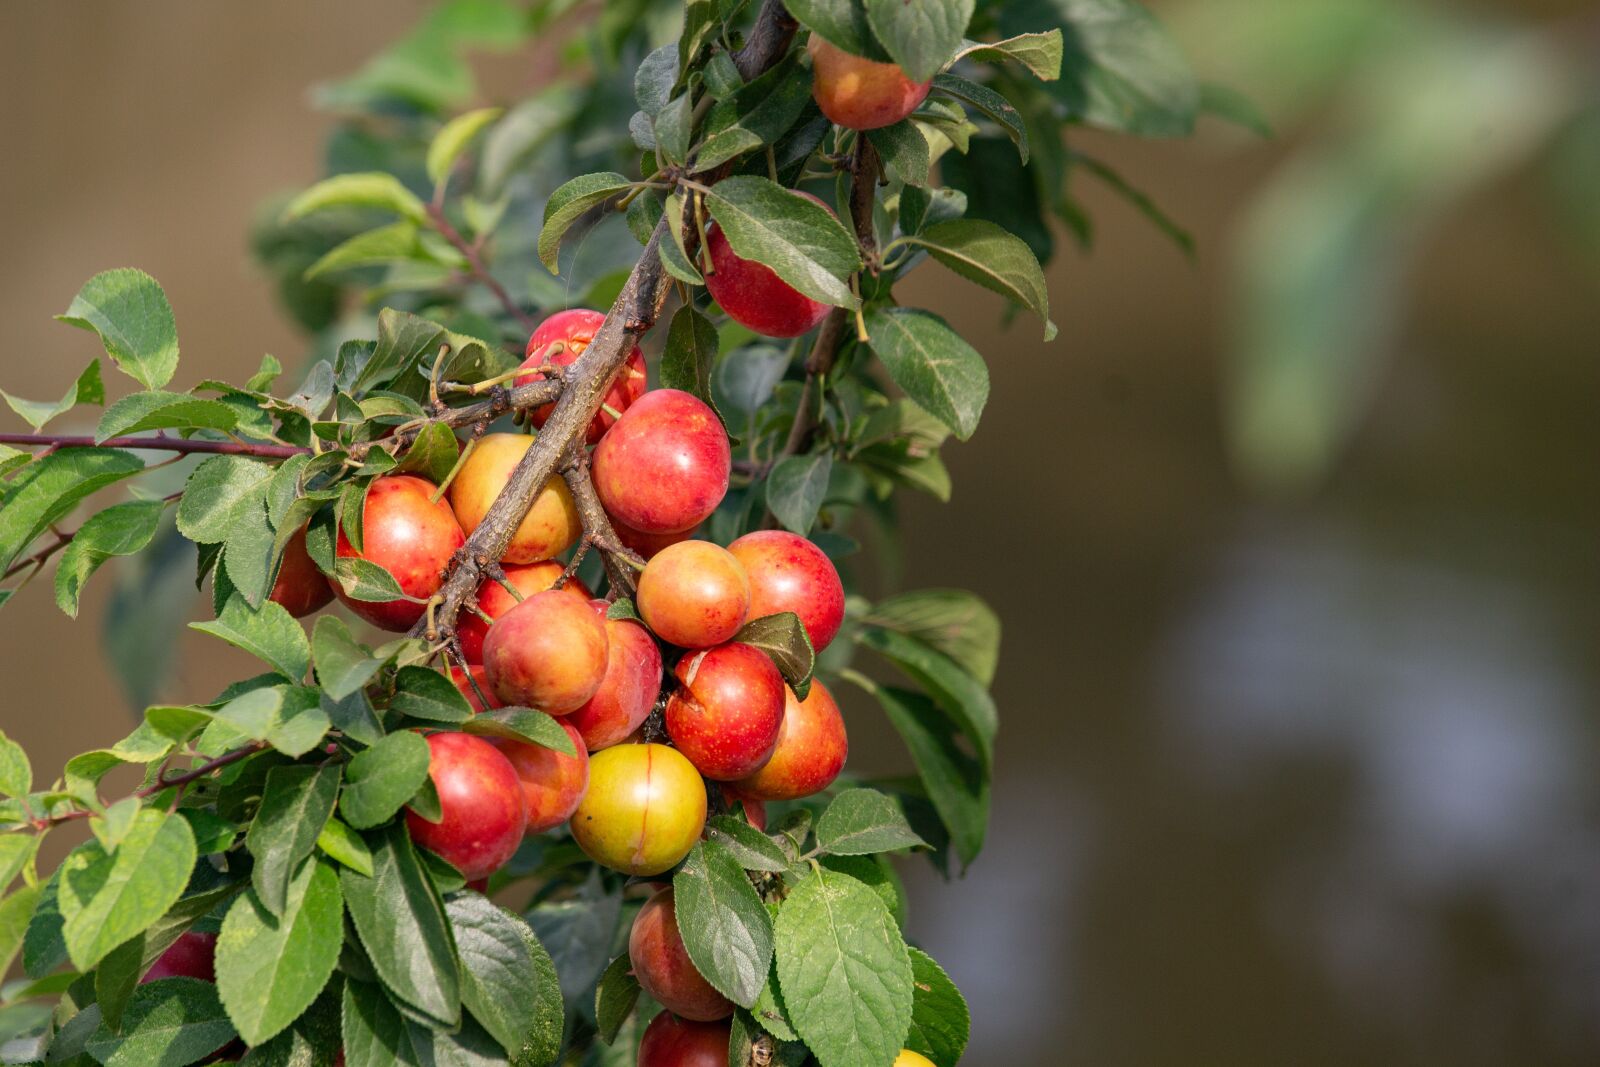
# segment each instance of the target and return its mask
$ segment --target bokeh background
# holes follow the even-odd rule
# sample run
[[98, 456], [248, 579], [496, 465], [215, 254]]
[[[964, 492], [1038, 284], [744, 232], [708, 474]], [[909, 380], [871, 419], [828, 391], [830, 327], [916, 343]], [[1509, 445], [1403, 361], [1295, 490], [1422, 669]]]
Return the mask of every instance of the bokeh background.
[[[914, 302], [941, 309], [990, 358], [995, 388], [979, 435], [945, 451], [957, 487], [952, 504], [908, 501], [904, 584], [974, 587], [1007, 624], [996, 691], [1002, 715], [990, 846], [967, 876], [948, 885], [910, 864], [912, 934], [948, 967], [974, 1008], [973, 1065], [1591, 1064], [1600, 1059], [1600, 567], [1600, 137], [1592, 79], [1600, 65], [1600, 9], [1583, 2], [1406, 3], [1400, 0], [1190, 0], [1156, 5], [1203, 74], [1249, 94], [1276, 129], [1267, 141], [1211, 120], [1190, 141], [1140, 142], [1083, 132], [1073, 144], [1113, 164], [1195, 237], [1189, 259], [1118, 196], [1087, 181], [1076, 187], [1097, 224], [1090, 251], [1060, 233], [1049, 285], [1061, 339], [1042, 346], [1030, 324], [1002, 329], [1000, 302], [931, 272], [910, 286]], [[261, 201], [316, 177], [329, 118], [309, 106], [307, 87], [346, 74], [408, 26], [423, 5], [395, 0], [253, 4], [88, 1], [0, 8], [2, 383], [22, 397], [56, 397], [94, 352], [94, 338], [51, 321], [91, 273], [136, 264], [161, 280], [177, 312], [185, 381], [248, 375], [267, 351], [293, 368], [305, 349], [249, 256], [245, 232]], [[162, 697], [204, 700], [247, 667], [199, 635], [152, 633], [138, 648], [102, 649], [99, 631], [112, 586], [136, 579], [114, 564], [90, 586], [82, 619], [67, 621], [35, 585], [0, 612], [0, 723], [45, 769], [128, 728], [130, 709], [107, 657], [173, 656]], [[896, 770], [899, 745], [868, 702], [847, 703], [857, 767]], [[542, 78], [539, 51], [484, 60], [485, 96], [524, 94]]]

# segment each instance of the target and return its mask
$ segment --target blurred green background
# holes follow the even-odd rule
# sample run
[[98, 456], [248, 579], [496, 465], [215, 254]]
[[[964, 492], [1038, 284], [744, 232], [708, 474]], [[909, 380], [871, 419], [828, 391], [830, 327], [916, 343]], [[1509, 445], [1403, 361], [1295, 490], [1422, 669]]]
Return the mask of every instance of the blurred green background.
[[[1187, 0], [1156, 5], [1204, 78], [1246, 93], [1275, 128], [1269, 141], [1209, 119], [1191, 141], [1134, 141], [1083, 131], [1073, 146], [1112, 164], [1194, 235], [1191, 261], [1122, 200], [1088, 179], [1074, 185], [1096, 223], [1091, 251], [1061, 233], [1049, 280], [1060, 340], [1043, 346], [1027, 323], [1003, 330], [1000, 301], [933, 273], [916, 278], [906, 300], [939, 309], [990, 358], [995, 389], [975, 440], [945, 451], [957, 488], [951, 505], [908, 500], [905, 585], [966, 585], [988, 598], [1007, 623], [996, 694], [1003, 713], [990, 847], [966, 878], [946, 886], [912, 864], [912, 935], [943, 961], [974, 1007], [973, 1065], [1589, 1064], [1600, 1058], [1600, 566], [1600, 359], [1600, 8], [1579, 2], [1404, 3], [1399, 0]], [[93, 272], [133, 264], [160, 278], [177, 311], [183, 380], [247, 375], [267, 351], [292, 365], [305, 349], [247, 252], [246, 230], [261, 200], [314, 178], [330, 119], [309, 107], [307, 87], [346, 74], [412, 23], [422, 4], [357, 0], [259, 5], [90, 1], [4, 9], [0, 215], [10, 236], [0, 269], [3, 385], [20, 396], [57, 396], [94, 351], [94, 339], [50, 321]], [[101, 616], [126, 568], [108, 567], [73, 624], [35, 587], [0, 612], [5, 664], [0, 723], [44, 769], [126, 728], [127, 704], [99, 642]], [[162, 697], [205, 698], [249, 667], [198, 635], [152, 633], [112, 656], [174, 658]], [[848, 702], [855, 768], [897, 770], [901, 749], [870, 703]], [[523, 95], [540, 83], [551, 53], [542, 45], [480, 64], [487, 98]]]

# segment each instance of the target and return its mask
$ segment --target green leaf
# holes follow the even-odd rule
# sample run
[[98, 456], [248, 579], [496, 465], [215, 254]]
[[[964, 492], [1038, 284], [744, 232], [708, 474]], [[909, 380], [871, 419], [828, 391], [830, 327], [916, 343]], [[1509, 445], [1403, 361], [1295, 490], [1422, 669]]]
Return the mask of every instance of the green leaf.
[[160, 389], [173, 377], [178, 361], [178, 342], [172, 308], [159, 284], [145, 272], [124, 267], [91, 277], [58, 320], [97, 333], [106, 351], [122, 370], [145, 385], [146, 389]]
[[429, 177], [436, 185], [447, 179], [456, 162], [475, 138], [505, 112], [502, 108], [492, 107], [469, 111], [452, 119], [442, 127], [430, 143], [426, 158], [426, 170]]
[[692, 124], [692, 99], [688, 92], [676, 96], [654, 120], [654, 134], [660, 156], [667, 164], [683, 164], [687, 158]]
[[664, 211], [672, 241], [659, 243], [659, 254], [664, 267], [671, 276], [689, 285], [704, 285], [704, 280], [692, 259], [687, 253], [684, 233], [688, 203], [683, 195], [675, 192], [667, 196]]
[[0, 973], [8, 972], [18, 950], [22, 946], [30, 928], [30, 921], [42, 891], [34, 887], [24, 886], [0, 901], [0, 969]]
[[42, 402], [25, 400], [0, 391], [8, 405], [36, 431], [41, 430], [49, 421], [83, 403], [104, 404], [105, 392], [101, 377], [99, 359], [92, 360], [61, 399], [54, 402]]
[[325, 854], [347, 867], [370, 878], [373, 872], [371, 852], [363, 838], [337, 817], [330, 816], [319, 833], [316, 844]]
[[[63, 932], [64, 920], [59, 907], [59, 888], [65, 861], [49, 877], [40, 889], [22, 940], [22, 955], [24, 971], [31, 978], [42, 978], [66, 964], [68, 957]], [[86, 849], [89, 843], [78, 846], [79, 850]]]
[[951, 74], [939, 74], [933, 79], [934, 88], [978, 109], [1000, 126], [1015, 144], [1022, 162], [1026, 164], [1029, 157], [1029, 145], [1026, 127], [1018, 110], [1005, 97], [988, 87]]
[[781, 848], [768, 836], [738, 818], [720, 814], [708, 820], [706, 830], [707, 839], [715, 842], [736, 859], [745, 869], [772, 872], [785, 872], [790, 865]]
[[214, 984], [193, 978], [168, 978], [138, 987], [133, 993], [123, 1015], [121, 1032], [113, 1032], [103, 1020], [87, 1041], [86, 1051], [106, 1067], [183, 1067], [196, 1062], [221, 1049], [238, 1033], [222, 1007]]
[[894, 124], [867, 132], [867, 136], [882, 158], [886, 169], [891, 177], [911, 186], [926, 186], [929, 182], [932, 162], [928, 142], [916, 124], [909, 120], [903, 120]]
[[1187, 229], [1166, 214], [1149, 195], [1131, 184], [1116, 170], [1103, 162], [1080, 152], [1068, 151], [1068, 157], [1071, 162], [1099, 180], [1133, 207], [1166, 236], [1187, 256], [1193, 257], [1195, 249], [1194, 239]]
[[15, 797], [26, 797], [32, 787], [33, 776], [30, 761], [23, 747], [0, 731], [0, 795]]
[[94, 1000], [100, 1005], [102, 1017], [109, 1029], [120, 1032], [124, 1011], [141, 975], [144, 956], [144, 939], [141, 934], [120, 945], [105, 957], [93, 972]]
[[1055, 324], [1049, 320], [1049, 299], [1043, 271], [1028, 244], [988, 220], [963, 218], [938, 223], [909, 238], [909, 242], [926, 248], [936, 260], [962, 276], [1004, 296], [1039, 315], [1045, 324], [1045, 340], [1051, 340], [1056, 332]]
[[819, 867], [791, 892], [778, 913], [776, 928], [777, 971], [784, 1004], [796, 1030], [824, 1067], [880, 1067], [896, 1058], [908, 1032], [913, 1008], [913, 975], [908, 953], [897, 925], [879, 896], [859, 880]]
[[384, 663], [353, 639], [346, 624], [336, 616], [322, 615], [316, 621], [311, 641], [319, 685], [335, 701], [341, 700], [364, 687]]
[[155, 535], [165, 505], [160, 501], [132, 501], [111, 506], [85, 520], [63, 553], [54, 578], [56, 604], [69, 617], [77, 617], [81, 591], [88, 578], [109, 558], [134, 554], [145, 548]]
[[602, 883], [597, 868], [592, 871], [575, 896], [542, 902], [526, 915], [540, 942], [547, 948], [559, 977], [560, 992], [564, 1001], [574, 1003], [589, 990], [607, 965], [620, 919], [622, 898], [619, 890], [610, 890]]
[[968, 735], [987, 769], [992, 763], [993, 743], [998, 724], [998, 716], [991, 696], [980, 682], [948, 657], [920, 641], [901, 632], [868, 626], [860, 629], [857, 638], [861, 644], [880, 653], [922, 686]]
[[898, 803], [891, 797], [872, 789], [849, 789], [835, 797], [818, 821], [816, 828], [817, 843], [824, 851], [837, 855], [868, 855], [906, 848], [926, 847], [926, 842], [911, 829]]
[[461, 893], [446, 904], [446, 913], [450, 921], [461, 964], [461, 993], [463, 1002], [476, 1020], [504, 1047], [508, 1055], [516, 1053], [536, 1021], [535, 1006], [528, 993], [538, 980], [526, 940], [530, 933], [523, 920], [476, 893]]
[[757, 647], [771, 658], [790, 687], [802, 700], [808, 691], [815, 662], [815, 653], [804, 627], [794, 612], [785, 612], [748, 621], [732, 640]]
[[87, 496], [144, 469], [144, 463], [131, 453], [118, 449], [68, 448], [35, 460], [15, 474], [7, 486], [8, 494], [0, 511], [0, 571], [8, 569], [16, 559], [50, 524], [67, 515]]
[[346, 869], [339, 874], [346, 905], [364, 947], [384, 985], [415, 1012], [447, 1028], [460, 1023], [461, 981], [455, 948], [441, 902], [419, 860], [403, 826], [397, 823], [384, 830], [373, 847], [374, 874], [369, 878]]
[[0, 892], [4, 891], [32, 860], [42, 839], [39, 835], [19, 833], [0, 834]]
[[505, 1053], [485, 1030], [468, 1018], [457, 1032], [432, 1029], [404, 1015], [379, 988], [366, 982], [348, 981], [345, 988], [342, 1035], [348, 1067], [494, 1067], [507, 1063]]
[[533, 965], [535, 980], [530, 994], [533, 1022], [526, 1033], [520, 1051], [511, 1057], [511, 1067], [547, 1067], [558, 1059], [562, 1048], [565, 1015], [557, 971], [551, 957], [528, 923], [523, 923], [521, 928]]
[[189, 477], [177, 510], [177, 525], [182, 534], [195, 542], [210, 543], [226, 541], [234, 526], [244, 518], [250, 508], [259, 505], [264, 488], [261, 484], [273, 476], [273, 468], [268, 464], [241, 456], [217, 455], [203, 461]]
[[430, 749], [425, 739], [417, 733], [404, 731], [386, 736], [369, 748], [357, 754], [347, 766], [339, 806], [340, 815], [354, 829], [370, 829], [388, 820], [417, 793], [428, 779]]
[[327, 984], [308, 1010], [276, 1037], [264, 1044], [246, 1050], [239, 1067], [335, 1067], [343, 1063], [340, 1042], [340, 1010], [343, 992], [343, 981], [333, 980]]
[[365, 602], [387, 602], [412, 599], [405, 594], [392, 574], [381, 565], [356, 557], [340, 557], [335, 561], [334, 576], [343, 591], [352, 599]]
[[438, 484], [443, 482], [456, 465], [460, 452], [460, 444], [453, 431], [443, 423], [431, 423], [421, 431], [406, 453], [397, 470], [402, 473], [416, 473]]
[[333, 810], [338, 796], [342, 768], [336, 764], [325, 766], [285, 765], [269, 770], [260, 805], [247, 833], [246, 843], [255, 861], [250, 875], [259, 902], [274, 916], [284, 917], [291, 882], [303, 859], [310, 855]]
[[1063, 37], [1061, 29], [1052, 29], [1046, 32], [1024, 33], [995, 42], [963, 41], [953, 60], [970, 59], [1001, 63], [1009, 59], [1020, 62], [1041, 80], [1052, 81], [1060, 77], [1063, 58]]
[[224, 576], [233, 589], [253, 610], [258, 610], [270, 594], [282, 559], [283, 546], [287, 544], [287, 535], [280, 543], [269, 517], [265, 499], [268, 486], [263, 484], [258, 486], [254, 500], [241, 511], [240, 517], [230, 531], [224, 546], [221, 571], [214, 579], [213, 593], [220, 595], [223, 590], [221, 580]]
[[522, 707], [507, 707], [475, 714], [462, 724], [461, 731], [472, 734], [534, 743], [566, 755], [576, 755], [574, 744], [558, 720], [543, 712]]
[[242, 598], [234, 597], [229, 600], [215, 621], [189, 623], [190, 628], [215, 636], [267, 662], [287, 677], [297, 680], [304, 677], [311, 664], [310, 645], [301, 626], [283, 607], [272, 601], [264, 602], [259, 611], [252, 611]]
[[962, 440], [968, 439], [976, 429], [989, 393], [989, 374], [981, 356], [939, 317], [927, 311], [902, 308], [879, 308], [868, 314], [867, 324], [873, 350], [882, 361], [895, 383], [914, 401], [945, 423]]
[[687, 951], [697, 970], [722, 994], [746, 1008], [754, 1004], [768, 975], [773, 953], [772, 918], [737, 858], [718, 843], [703, 840], [695, 845], [672, 880], [677, 925]]
[[652, 119], [660, 115], [668, 105], [678, 78], [679, 64], [678, 43], [672, 42], [652, 50], [639, 64], [634, 77], [633, 87], [635, 99], [641, 111]]
[[[853, 877], [878, 894], [902, 931], [906, 924], [907, 899], [893, 863], [887, 854], [867, 855], [827, 855], [818, 860], [824, 868]], [[945, 836], [938, 835], [942, 843]], [[929, 858], [937, 859], [937, 854]]]
[[675, 313], [671, 322], [660, 366], [660, 387], [687, 391], [716, 409], [711, 390], [711, 381], [718, 354], [719, 343], [715, 327], [706, 316], [687, 303]]
[[1224, 120], [1251, 132], [1264, 139], [1274, 138], [1274, 132], [1271, 124], [1257, 104], [1242, 92], [1231, 87], [1214, 83], [1203, 83], [1199, 89], [1199, 112]]
[[783, 280], [812, 299], [853, 309], [859, 303], [846, 282], [850, 275], [861, 268], [859, 250], [852, 234], [825, 208], [764, 178], [740, 174], [720, 181], [705, 198], [710, 214], [727, 237], [733, 251], [743, 259], [752, 259], [769, 267]]
[[586, 89], [568, 82], [557, 81], [513, 107], [488, 133], [481, 154], [479, 169], [479, 189], [487, 197], [499, 197], [508, 178], [579, 113], [588, 97]]
[[412, 718], [449, 723], [465, 722], [473, 717], [472, 707], [450, 679], [438, 671], [418, 665], [408, 665], [397, 671], [395, 693], [390, 705], [393, 710]]
[[702, 170], [716, 167], [746, 152], [777, 143], [803, 113], [811, 97], [811, 76], [795, 52], [786, 60], [712, 106], [705, 119], [706, 136], [696, 155], [695, 166]]
[[552, 193], [544, 209], [543, 223], [537, 242], [539, 258], [553, 275], [558, 273], [558, 257], [561, 241], [567, 230], [585, 213], [631, 188], [633, 183], [623, 175], [613, 172], [602, 172], [583, 175], [566, 182]]
[[873, 35], [865, 7], [859, 0], [791, 0], [785, 5], [795, 18], [814, 33], [849, 53], [879, 61], [886, 61], [889, 57]]
[[315, 1001], [334, 971], [343, 943], [343, 908], [339, 878], [331, 865], [314, 860], [302, 864], [287, 886], [282, 912], [274, 916], [253, 890], [236, 900], [224, 918], [216, 949], [216, 984], [221, 1000], [246, 1043], [260, 1045], [287, 1027]]
[[938, 1067], [956, 1067], [967, 1045], [970, 1028], [970, 1013], [964, 997], [937, 962], [926, 953], [916, 948], [909, 948], [914, 980], [914, 992], [912, 1022], [906, 1041], [906, 1047], [928, 1058]]
[[419, 237], [418, 224], [408, 219], [394, 222], [356, 235], [334, 247], [306, 268], [302, 276], [305, 281], [313, 281], [336, 271], [399, 262], [432, 262]]
[[974, 0], [864, 0], [868, 21], [877, 38], [909, 78], [916, 82], [926, 82], [947, 65], [963, 42], [966, 29], [974, 10]]
[[284, 210], [283, 217], [288, 222], [310, 214], [337, 207], [369, 208], [393, 212], [420, 224], [426, 219], [426, 208], [422, 201], [392, 174], [381, 172], [340, 174], [320, 181], [296, 196]]
[[1065, 49], [1060, 80], [1048, 84], [1047, 90], [1066, 105], [1072, 117], [1090, 124], [1145, 137], [1180, 137], [1192, 133], [1199, 95], [1192, 70], [1176, 42], [1146, 7], [1134, 0], [1024, 0], [999, 10], [1001, 32], [1035, 31], [1054, 24], [1064, 33]]
[[597, 1029], [602, 1041], [609, 1045], [614, 1043], [621, 1028], [633, 1011], [639, 996], [641, 988], [631, 969], [631, 957], [625, 952], [608, 965], [597, 984], [595, 1011]]
[[990, 798], [987, 775], [982, 764], [966, 752], [958, 741], [956, 726], [944, 712], [923, 694], [883, 685], [873, 690], [890, 720], [907, 745], [930, 800], [950, 834], [953, 845], [964, 866], [971, 863], [982, 848], [987, 826]]
[[165, 392], [159, 390], [133, 393], [118, 400], [105, 410], [97, 426], [95, 438], [98, 443], [115, 437], [156, 429], [210, 429], [229, 432], [237, 426], [237, 418], [234, 409], [221, 401], [196, 397], [188, 394]]
[[119, 945], [142, 932], [163, 915], [182, 894], [197, 856], [194, 838], [187, 822], [156, 809], [143, 809], [115, 851], [109, 855], [98, 841], [91, 841], [73, 852], [63, 864], [59, 890], [59, 907], [64, 920], [62, 931], [70, 959], [80, 971], [87, 971]]
[[814, 524], [827, 492], [833, 464], [831, 451], [818, 451], [810, 454], [786, 456], [774, 467], [766, 483], [765, 493], [767, 506], [786, 528], [802, 535], [806, 535]]
[[866, 624], [900, 632], [925, 643], [954, 661], [986, 687], [992, 683], [997, 664], [1001, 631], [999, 618], [990, 607], [974, 594], [958, 589], [929, 589], [910, 592], [888, 598], [875, 604], [863, 620]]

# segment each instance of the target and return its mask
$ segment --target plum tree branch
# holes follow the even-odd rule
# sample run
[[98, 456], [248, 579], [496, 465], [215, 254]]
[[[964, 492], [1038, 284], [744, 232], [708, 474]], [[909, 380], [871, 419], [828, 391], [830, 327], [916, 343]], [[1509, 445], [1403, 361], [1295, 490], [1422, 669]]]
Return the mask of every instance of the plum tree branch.
[[[154, 784], [134, 791], [130, 796], [140, 799], [146, 799], [170, 788], [185, 786], [212, 773], [269, 747], [267, 741], [253, 741], [229, 751], [187, 771], [169, 777], [163, 771]], [[57, 815], [30, 819], [27, 825], [36, 832], [60, 824], [90, 817], [96, 813], [88, 809], [76, 809]]]
[[492, 274], [484, 263], [477, 247], [466, 240], [448, 219], [439, 204], [429, 203], [426, 208], [428, 217], [434, 228], [467, 262], [471, 275], [485, 286], [507, 312], [519, 321], [523, 327], [531, 332], [537, 325], [537, 321], [517, 304], [499, 281]]
[[[454, 636], [456, 619], [464, 603], [474, 596], [489, 567], [503, 556], [514, 532], [551, 476], [556, 474], [569, 448], [582, 441], [587, 427], [636, 342], [657, 322], [669, 292], [660, 255], [661, 242], [670, 238], [665, 217], [655, 227], [639, 259], [583, 356], [569, 367], [564, 388], [534, 445], [523, 454], [504, 488], [449, 567], [440, 590], [430, 602], [433, 608], [411, 631], [433, 642]], [[789, 50], [797, 25], [780, 0], [765, 0], [743, 48], [734, 57], [734, 64], [747, 81], [776, 63]]]
[[6, 433], [0, 435], [0, 444], [31, 446], [44, 446], [51, 449], [82, 447], [93, 448], [120, 448], [163, 451], [190, 454], [222, 454], [284, 459], [312, 451], [301, 446], [180, 438], [161, 435], [115, 437], [100, 441], [89, 435], [63, 435]]

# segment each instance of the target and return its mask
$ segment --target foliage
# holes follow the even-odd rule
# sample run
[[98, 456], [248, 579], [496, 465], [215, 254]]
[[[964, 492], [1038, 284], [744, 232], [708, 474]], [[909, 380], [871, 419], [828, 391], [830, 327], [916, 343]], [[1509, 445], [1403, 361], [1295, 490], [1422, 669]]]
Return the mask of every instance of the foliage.
[[[445, 0], [412, 34], [319, 98], [342, 115], [328, 148], [329, 175], [272, 210], [254, 240], [290, 314], [310, 332], [311, 361], [294, 377], [269, 355], [243, 384], [204, 380], [179, 393], [178, 325], [157, 281], [132, 269], [92, 277], [60, 317], [97, 335], [109, 360], [140, 386], [106, 406], [91, 441], [16, 436], [0, 455], [0, 569], [23, 586], [57, 553], [56, 603], [75, 614], [84, 584], [113, 556], [149, 560], [190, 543], [211, 616], [190, 625], [259, 659], [263, 671], [202, 702], [148, 707], [128, 737], [70, 760], [59, 777], [39, 782], [20, 747], [0, 739], [0, 963], [20, 957], [29, 981], [6, 987], [0, 1034], [4, 1062], [186, 1064], [211, 1060], [237, 1036], [250, 1063], [347, 1064], [628, 1063], [650, 1006], [614, 949], [636, 902], [622, 876], [588, 862], [563, 832], [531, 838], [487, 888], [523, 892], [521, 913], [498, 907], [407, 832], [406, 811], [439, 818], [423, 731], [450, 728], [572, 752], [572, 741], [545, 714], [517, 707], [477, 716], [445, 676], [455, 605], [431, 599], [427, 624], [379, 643], [326, 613], [308, 630], [270, 595], [298, 532], [314, 565], [353, 602], [415, 601], [383, 567], [335, 553], [341, 540], [361, 549], [363, 502], [374, 479], [399, 471], [450, 481], [473, 434], [542, 402], [507, 386], [535, 315], [574, 303], [609, 306], [656, 256], [680, 307], [656, 338], [658, 380], [712, 402], [737, 444], [733, 486], [701, 534], [722, 543], [774, 522], [809, 537], [854, 576], [862, 533], [896, 534], [894, 495], [900, 487], [949, 497], [940, 448], [977, 432], [990, 390], [987, 361], [934, 312], [897, 306], [894, 284], [926, 260], [1003, 296], [1054, 335], [1044, 278], [1053, 216], [1085, 234], [1064, 133], [1079, 123], [1162, 137], [1191, 129], [1201, 94], [1159, 23], [1129, 0], [794, 2], [799, 32], [743, 73], [739, 45], [782, 23], [781, 7], [643, 0], [605, 5], [591, 22], [563, 21], [564, 1]], [[884, 1065], [905, 1045], [951, 1067], [966, 1045], [966, 1005], [938, 964], [908, 945], [891, 857], [920, 851], [942, 871], [972, 863], [983, 846], [998, 716], [988, 689], [998, 664], [999, 620], [972, 593], [940, 589], [850, 601], [845, 633], [819, 656], [793, 614], [751, 620], [738, 638], [766, 651], [801, 696], [816, 676], [853, 681], [877, 697], [918, 772], [875, 787], [847, 778], [823, 795], [774, 809], [770, 834], [722, 805], [672, 879], [688, 954], [710, 982], [737, 1005], [730, 1061]], [[866, 135], [830, 125], [814, 105], [804, 39], [812, 33], [933, 80], [932, 95], [905, 120]], [[727, 319], [704, 292], [703, 232], [709, 224], [799, 292], [838, 309], [818, 330], [782, 348]], [[559, 78], [511, 107], [460, 110], [475, 97], [467, 50], [520, 48], [556, 24], [569, 29]], [[182, 976], [135, 983], [187, 930], [216, 932], [215, 985]], [[575, 573], [612, 600], [611, 618], [635, 618], [621, 549], [602, 541]], [[108, 399], [96, 359], [58, 402], [6, 401], [35, 428]], [[38, 838], [80, 820], [93, 832], [52, 875], [36, 868]], [[98, 506], [72, 533], [59, 526], [91, 496], [125, 482], [134, 499]], [[122, 607], [119, 641], [163, 631], [160, 613]], [[118, 767], [143, 775], [133, 796], [108, 801], [100, 783]], [[171, 461], [184, 477], [175, 493], [155, 473]], [[814, 191], [836, 214], [789, 193]], [[891, 667], [906, 684], [874, 681]]]

